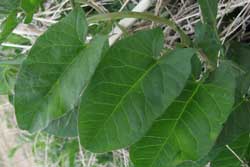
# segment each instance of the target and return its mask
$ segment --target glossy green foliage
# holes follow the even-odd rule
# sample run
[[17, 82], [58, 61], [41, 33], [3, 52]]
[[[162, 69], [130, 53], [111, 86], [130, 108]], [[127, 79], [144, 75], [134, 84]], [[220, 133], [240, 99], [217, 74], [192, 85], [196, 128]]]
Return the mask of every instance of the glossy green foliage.
[[190, 49], [178, 49], [170, 53], [159, 58], [161, 49], [163, 45], [162, 38], [162, 32], [158, 29], [141, 32], [117, 42], [107, 53], [99, 65], [91, 82], [83, 95], [79, 112], [79, 133], [82, 145], [86, 148], [94, 152], [103, 152], [128, 146], [141, 138], [150, 127], [154, 119], [161, 115], [164, 111], [180, 93], [184, 86], [191, 70], [191, 58], [194, 54], [194, 50]]
[[50, 121], [57, 119], [74, 108], [78, 101], [80, 94], [89, 81], [96, 67], [100, 60], [102, 53], [102, 49], [106, 42], [106, 37], [101, 35], [96, 36], [90, 43], [85, 45], [84, 41], [87, 31], [87, 27], [82, 10], [79, 8], [72, 12], [64, 19], [52, 27], [37, 40], [23, 64], [18, 77], [15, 89], [15, 105], [17, 120], [19, 127], [33, 132], [46, 127]]
[[229, 63], [223, 63], [217, 71], [204, 83], [198, 83], [190, 79], [187, 85], [180, 96], [175, 101], [165, 112], [163, 116], [156, 120], [149, 132], [137, 143], [133, 146], [130, 152], [133, 161], [137, 167], [155, 167], [176, 166], [186, 160], [197, 160], [208, 153], [220, 132], [222, 126], [220, 124], [226, 120], [232, 108], [234, 100], [235, 78], [233, 74], [232, 68]]
[[0, 40], [0, 44], [9, 36], [16, 27], [17, 26], [19, 22], [17, 18], [17, 11], [14, 11], [10, 13], [6, 19], [1, 25]]
[[[229, 164], [233, 167], [240, 167], [242, 164], [250, 162], [249, 151], [249, 146], [250, 140], [249, 136], [250, 132], [250, 103], [249, 99], [250, 77], [250, 68], [249, 64], [250, 56], [249, 57], [250, 50], [250, 46], [246, 44], [242, 44], [237, 42], [232, 42], [229, 47], [227, 53], [227, 57], [235, 62], [235, 67], [238, 72], [237, 83], [236, 96], [235, 94], [236, 100], [234, 108], [232, 113], [225, 124], [223, 130], [220, 135], [212, 151], [208, 155], [207, 161], [211, 161], [212, 166], [217, 167], [223, 167], [229, 165]], [[225, 146], [228, 144], [229, 148]]]
[[1, 22], [0, 29], [0, 44], [9, 36], [19, 23], [19, 19], [17, 17], [18, 10], [20, 5], [20, 0], [1, 0], [0, 3], [0, 14], [2, 14], [6, 17], [2, 24]]
[[32, 21], [33, 14], [35, 13], [43, 0], [21, 0], [21, 7], [26, 13], [26, 15], [25, 22], [28, 23]]
[[19, 23], [20, 22], [21, 22], [23, 18], [17, 18], [18, 12], [20, 12], [24, 11], [26, 15], [25, 19], [25, 23], [30, 23], [32, 20], [33, 15], [37, 10], [42, 1], [43, 0], [1, 0], [0, 3], [0, 16], [1, 14], [6, 17], [5, 21], [1, 24], [0, 41], [1, 44], [8, 36], [9, 36]]

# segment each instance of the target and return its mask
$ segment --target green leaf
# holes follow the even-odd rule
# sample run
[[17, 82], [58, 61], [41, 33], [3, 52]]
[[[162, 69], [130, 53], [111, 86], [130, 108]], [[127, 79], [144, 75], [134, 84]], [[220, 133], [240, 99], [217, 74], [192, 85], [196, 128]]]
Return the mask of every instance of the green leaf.
[[[227, 52], [227, 57], [235, 62], [235, 66], [239, 74], [237, 78], [236, 101], [234, 108], [234, 110], [228, 119], [224, 126], [223, 130], [220, 135], [214, 147], [207, 156], [204, 161], [211, 161], [212, 165], [216, 167], [221, 167], [226, 166], [225, 160], [228, 160], [229, 164], [233, 167], [240, 167], [241, 163], [232, 153], [225, 145], [228, 145], [237, 153], [239, 157], [245, 160], [247, 154], [242, 154], [248, 150], [249, 150], [249, 145], [248, 147], [250, 141], [249, 137], [250, 131], [250, 103], [249, 99], [250, 77], [250, 68], [249, 64], [250, 56], [249, 57], [250, 50], [250, 46], [246, 44], [242, 44], [237, 42], [231, 42]], [[234, 163], [230, 162], [234, 160]], [[248, 161], [250, 160], [248, 157]]]
[[77, 139], [73, 140], [66, 141], [68, 142], [66, 144], [65, 142], [64, 148], [67, 154], [64, 156], [64, 160], [66, 157], [69, 161], [69, 164], [67, 166], [71, 167], [75, 167], [76, 165], [75, 161], [77, 158], [78, 155], [79, 157], [79, 144]]
[[0, 3], [0, 14], [8, 14], [12, 12], [12, 11], [17, 9], [19, 7], [20, 1], [21, 0], [1, 0]]
[[217, 146], [215, 147], [223, 146], [226, 144], [228, 144], [240, 136], [246, 133], [250, 133], [250, 123], [249, 125], [250, 119], [250, 102], [248, 101], [244, 101], [242, 98], [239, 102], [239, 99], [236, 103], [235, 109], [230, 116], [225, 124], [222, 132], [221, 133], [219, 139], [218, 137]]
[[155, 121], [152, 127], [144, 137], [137, 143], [131, 147], [130, 154], [132, 160], [137, 167], [174, 167], [179, 165], [185, 161], [190, 160], [195, 161], [206, 155], [210, 150], [214, 143], [222, 128], [222, 123], [225, 122], [231, 111], [234, 102], [235, 76], [230, 63], [224, 61], [220, 66], [209, 78], [205, 83], [190, 80], [180, 96], [171, 105], [161, 117]]
[[13, 158], [18, 150], [18, 148], [19, 150], [22, 145], [18, 145], [12, 148], [8, 151], [8, 158], [11, 159]]
[[[238, 159], [226, 146], [227, 145], [242, 159], [246, 162], [250, 160], [249, 154], [246, 154], [247, 153], [249, 149], [250, 139], [249, 137], [250, 133], [250, 123], [249, 125], [250, 117], [250, 102], [244, 101], [242, 100], [240, 103], [239, 100], [236, 104], [237, 106], [228, 119], [224, 126], [223, 130], [217, 140], [216, 144], [207, 156], [200, 162], [205, 163], [206, 163], [210, 161], [212, 165], [212, 167], [223, 167], [230, 164], [233, 167], [240, 167], [241, 163]], [[233, 162], [227, 163], [224, 161], [234, 161], [234, 164]], [[247, 155], [248, 155], [248, 159], [247, 160]]]
[[88, 83], [96, 68], [102, 56], [102, 51], [108, 37], [100, 35], [95, 37], [89, 44], [84, 45], [84, 40], [87, 33], [87, 24], [85, 20], [83, 11], [79, 8], [77, 8], [61, 21], [48, 29], [36, 42], [32, 48], [19, 73], [15, 89], [15, 110], [18, 124], [21, 129], [29, 130], [31, 132], [46, 128], [51, 121], [59, 118], [74, 108], [78, 101], [81, 93]]
[[61, 117], [57, 119], [52, 121], [44, 131], [45, 131], [50, 134], [52, 134], [56, 136], [63, 137], [76, 137], [78, 134], [77, 128], [78, 114], [77, 109], [73, 109], [73, 111], [70, 111], [66, 113], [66, 114]]
[[221, 45], [220, 40], [215, 29], [214, 31], [210, 24], [201, 24], [200, 22], [196, 25], [195, 30], [195, 39], [194, 43], [196, 47], [202, 51], [212, 64], [216, 65], [218, 57], [218, 54], [221, 48]]
[[11, 33], [5, 41], [6, 42], [18, 44], [23, 45], [31, 45], [31, 43], [30, 39], [23, 37], [23, 36], [12, 33], [12, 35]]
[[178, 49], [158, 59], [160, 50], [159, 43], [163, 48], [163, 42], [159, 42], [162, 38], [162, 31], [157, 29], [137, 33], [130, 37], [121, 40], [115, 44], [107, 53], [98, 67], [94, 76], [82, 97], [80, 106], [78, 126], [81, 143], [85, 148], [93, 152], [103, 152], [125, 147], [135, 142], [141, 138], [149, 128], [154, 120], [163, 113], [167, 106], [171, 104], [175, 97], [177, 97], [182, 90], [191, 71], [191, 58], [194, 53], [194, 49]]
[[211, 27], [215, 27], [216, 25], [216, 19], [218, 8], [218, 0], [198, 0], [198, 2], [200, 6], [203, 18], [204, 23], [211, 25], [213, 26]]
[[33, 14], [36, 12], [42, 1], [43, 0], [21, 0], [21, 7], [26, 13], [25, 23], [30, 23], [32, 20]]
[[215, 159], [211, 161], [211, 167], [248, 167], [248, 166], [250, 162], [250, 138], [249, 133], [248, 133], [241, 136], [232, 142], [228, 145], [223, 147], [220, 151], [220, 152], [216, 157]]
[[250, 51], [250, 46], [238, 43], [233, 42], [230, 46], [229, 51], [228, 49], [227, 57], [235, 62], [237, 66], [235, 67], [238, 69], [239, 73], [237, 78], [236, 101], [234, 108], [234, 110], [228, 119], [220, 136], [217, 142], [217, 146], [228, 144], [237, 138], [246, 133], [250, 133], [250, 102], [248, 98], [249, 98], [250, 92], [249, 93], [250, 87], [250, 67], [248, 61], [249, 63], [250, 57], [249, 55]]
[[227, 55], [226, 53], [227, 58], [233, 61], [239, 66], [239, 70], [245, 72], [250, 72], [250, 62], [249, 64], [250, 58], [250, 45], [248, 44], [237, 42], [232, 41], [228, 46]]
[[1, 26], [0, 39], [0, 44], [9, 36], [16, 27], [18, 25], [19, 21], [17, 18], [17, 13], [18, 12], [14, 11], [13, 12], [9, 14], [5, 21], [3, 22]]
[[190, 161], [185, 161], [185, 162], [177, 166], [178, 167], [200, 167], [196, 162]]

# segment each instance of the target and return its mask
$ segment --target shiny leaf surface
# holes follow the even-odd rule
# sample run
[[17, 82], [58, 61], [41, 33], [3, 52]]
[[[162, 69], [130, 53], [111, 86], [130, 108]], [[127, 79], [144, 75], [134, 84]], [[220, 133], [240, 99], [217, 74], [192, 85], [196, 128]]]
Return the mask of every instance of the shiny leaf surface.
[[106, 42], [106, 37], [101, 35], [97, 36], [88, 44], [84, 46], [84, 41], [87, 31], [87, 26], [83, 12], [80, 8], [77, 8], [66, 17], [58, 23], [49, 28], [36, 42], [23, 64], [18, 77], [15, 89], [15, 110], [18, 124], [20, 128], [33, 132], [47, 127], [50, 121], [57, 119], [74, 108], [82, 91], [86, 86], [95, 70], [102, 56], [102, 49]]
[[222, 128], [222, 125], [226, 120], [231, 111], [234, 101], [235, 77], [230, 63], [222, 63], [218, 70], [204, 83], [200, 82], [200, 83], [190, 80], [180, 96], [171, 105], [160, 118], [155, 121], [152, 127], [149, 131], [139, 142], [132, 146], [130, 152], [132, 160], [137, 167], [172, 167], [177, 166], [184, 162], [184, 161], [191, 160], [195, 161], [204, 156], [209, 152], [213, 145]]
[[16, 27], [17, 26], [19, 22], [17, 18], [17, 13], [18, 12], [14, 11], [10, 13], [6, 19], [2, 24], [1, 26], [0, 39], [0, 44], [9, 36]]
[[[78, 124], [81, 143], [86, 149], [95, 152], [103, 152], [126, 147], [140, 139], [150, 127], [155, 118], [159, 117], [165, 110], [181, 92], [191, 71], [191, 59], [194, 53], [194, 49], [178, 49], [158, 59], [160, 52], [163, 46], [162, 33], [159, 29], [152, 30], [141, 32], [117, 42], [107, 53], [99, 65], [91, 82], [83, 95], [80, 107]], [[161, 47], [158, 46], [161, 42]]]

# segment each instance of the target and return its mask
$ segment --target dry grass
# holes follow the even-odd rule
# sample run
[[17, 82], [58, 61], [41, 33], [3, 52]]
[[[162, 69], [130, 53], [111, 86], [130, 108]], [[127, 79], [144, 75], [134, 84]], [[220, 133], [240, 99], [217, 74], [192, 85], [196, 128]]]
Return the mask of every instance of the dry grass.
[[[47, 156], [48, 154], [48, 148], [54, 139], [43, 137], [44, 142], [46, 146], [41, 157], [34, 149], [34, 145], [36, 141], [23, 142], [28, 138], [26, 132], [23, 132], [18, 129], [15, 122], [13, 109], [10, 104], [6, 101], [6, 98], [0, 97], [0, 136], [0, 167], [26, 167], [49, 166], [57, 166], [57, 163], [50, 163]], [[218, 16], [218, 27], [220, 30], [220, 36], [222, 41], [231, 40], [249, 41], [250, 37], [249, 27], [250, 19], [250, 0], [220, 0]], [[163, 17], [169, 17], [177, 23], [184, 30], [191, 36], [193, 36], [195, 24], [200, 21], [200, 14], [199, 7], [195, 0], [155, 0], [147, 11]], [[33, 22], [29, 25], [21, 24], [13, 32], [31, 40], [32, 45], [40, 34], [41, 35], [50, 25], [55, 23], [64, 15], [72, 9], [68, 0], [59, 1], [55, 0], [48, 0], [44, 5], [46, 9], [35, 14]], [[87, 15], [90, 15], [94, 13], [103, 13], [110, 12], [111, 8], [113, 10], [114, 3], [116, 3], [116, 11], [128, 10], [126, 6], [136, 6], [139, 2], [136, 0], [87, 0], [80, 5], [86, 10]], [[126, 167], [130, 166], [128, 154], [127, 150], [120, 150], [113, 153], [114, 157], [114, 161], [102, 166]], [[82, 150], [79, 155], [79, 166], [91, 167], [97, 163], [96, 155], [86, 152]], [[166, 46], [172, 48], [179, 39], [179, 36], [167, 27], [163, 27], [166, 38]], [[128, 31], [131, 32], [136, 31], [141, 29], [150, 28], [156, 25], [150, 22], [140, 20], [128, 26]], [[4, 43], [1, 45], [17, 48], [21, 48], [23, 53], [28, 52], [31, 46], [29, 45], [19, 45], [12, 43]], [[19, 147], [13, 157], [9, 156], [15, 147]], [[227, 16], [233, 14], [233, 19], [226, 21]]]
[[[33, 158], [31, 149], [31, 145], [29, 143], [21, 144], [23, 143], [19, 140], [21, 134], [22, 136], [22, 132], [17, 128], [14, 114], [12, 106], [10, 105], [6, 99], [6, 97], [0, 96], [0, 130], [1, 128], [0, 135], [0, 166], [3, 167], [33, 167], [35, 166]], [[14, 156], [11, 155], [14, 150], [19, 147], [21, 147], [21, 149], [17, 149], [17, 150]]]

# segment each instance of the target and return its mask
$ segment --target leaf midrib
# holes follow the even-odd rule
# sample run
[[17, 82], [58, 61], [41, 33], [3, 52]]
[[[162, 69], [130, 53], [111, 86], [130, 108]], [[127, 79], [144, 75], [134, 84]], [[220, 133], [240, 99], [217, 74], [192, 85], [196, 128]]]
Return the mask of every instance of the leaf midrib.
[[156, 59], [155, 63], [154, 63], [150, 66], [148, 70], [145, 71], [141, 76], [128, 90], [122, 97], [118, 103], [114, 108], [113, 110], [108, 117], [104, 122], [102, 127], [97, 130], [97, 132], [94, 137], [92, 137], [90, 141], [93, 141], [91, 140], [96, 139], [97, 135], [98, 136], [102, 129], [104, 129], [104, 125], [111, 119], [113, 115], [117, 110], [124, 100], [129, 94], [137, 85], [137, 84], [141, 82], [144, 78], [153, 68], [159, 64], [159, 62], [161, 59], [157, 60]]
[[[69, 45], [55, 44], [54, 42], [52, 46], [50, 45], [41, 49], [39, 52], [41, 52], [41, 50], [43, 50], [47, 48], [56, 47], [54, 46], [75, 48], [79, 47], [79, 49], [80, 49], [76, 55], [69, 64], [67, 64], [65, 69], [63, 71], [58, 77], [57, 80], [56, 80], [48, 91], [42, 98], [47, 98], [51, 92], [55, 89], [55, 87], [60, 80], [69, 69], [74, 63], [75, 61], [76, 63], [77, 58], [80, 57], [82, 52], [84, 52], [85, 47], [83, 47], [83, 43], [82, 42], [79, 38], [79, 33], [76, 28], [73, 28], [78, 37], [77, 39], [79, 43], [79, 45]], [[77, 27], [79, 16], [79, 12], [77, 12], [77, 15], [75, 21], [75, 27]], [[51, 29], [48, 31], [52, 32], [55, 30]], [[61, 23], [63, 24], [67, 24], [70, 25], [66, 22]], [[52, 28], [54, 28], [59, 25], [56, 25]], [[41, 41], [39, 42], [43, 42], [45, 41]], [[82, 48], [81, 46], [82, 43]], [[71, 24], [70, 26], [72, 26]]]
[[176, 127], [183, 114], [185, 113], [186, 109], [188, 106], [192, 101], [192, 100], [199, 90], [202, 84], [201, 82], [199, 83], [198, 84], [193, 93], [188, 99], [182, 110], [182, 111], [179, 116], [176, 120], [174, 125], [172, 129], [171, 130], [170, 134], [168, 136], [165, 140], [164, 142], [157, 153], [151, 164], [151, 167], [153, 167], [154, 162], [155, 163], [159, 156], [162, 151], [162, 150], [168, 141], [171, 136], [171, 135], [174, 131], [174, 130]]
[[53, 84], [51, 87], [50, 91], [49, 89], [48, 91], [44, 96], [44, 98], [46, 98], [50, 95], [48, 94], [54, 91], [52, 90], [54, 90], [56, 85], [58, 85], [58, 84], [62, 77], [63, 79], [64, 75], [76, 61], [81, 55], [81, 53], [85, 50], [83, 50], [79, 51], [79, 52], [72, 60], [66, 67], [64, 71], [62, 72], [58, 78]]

